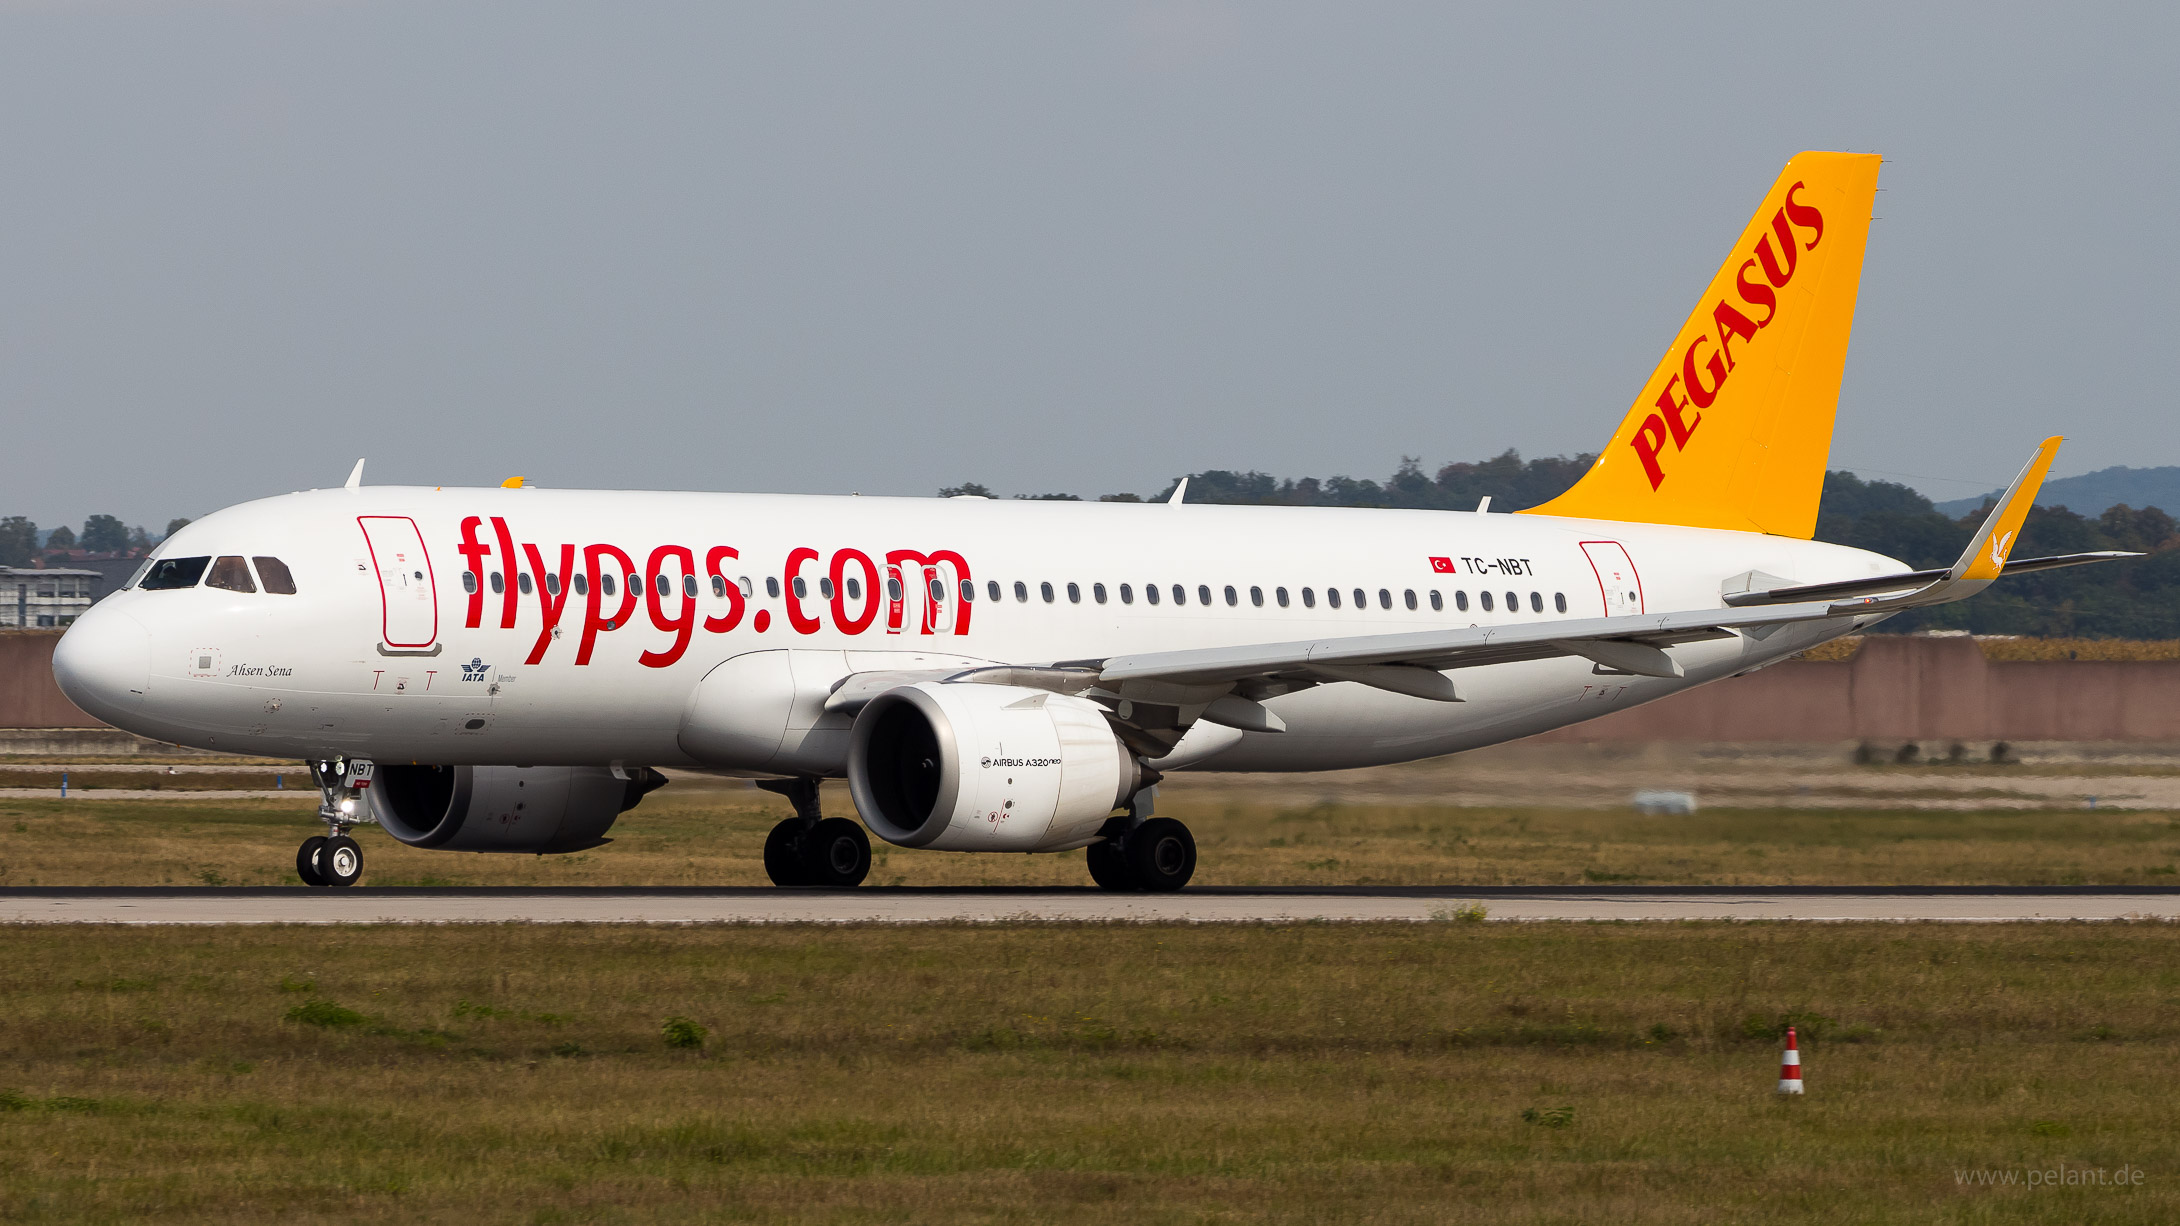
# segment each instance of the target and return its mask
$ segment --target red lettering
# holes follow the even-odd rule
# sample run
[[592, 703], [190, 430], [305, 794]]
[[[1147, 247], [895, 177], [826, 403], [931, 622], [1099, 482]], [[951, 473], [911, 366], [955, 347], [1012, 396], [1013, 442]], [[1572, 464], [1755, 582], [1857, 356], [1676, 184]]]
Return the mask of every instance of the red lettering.
[[[624, 585], [620, 593], [620, 603], [610, 619], [599, 615], [604, 594], [601, 579], [616, 573], [633, 578], [634, 564], [626, 553], [613, 545], [597, 544], [584, 547], [584, 556], [588, 590], [584, 629], [575, 663], [582, 666], [589, 663], [597, 634], [601, 631], [610, 631], [624, 625], [638, 598], [638, 593]], [[601, 571], [600, 560], [609, 556], [618, 563], [618, 571]]]
[[[537, 545], [525, 543], [524, 548], [536, 580], [536, 590], [542, 614], [542, 623], [538, 637], [524, 663], [533, 665], [539, 663], [549, 646], [566, 604], [574, 563], [575, 546], [568, 544], [562, 545], [557, 573], [547, 571]], [[546, 579], [549, 574], [553, 575], [551, 583]]]
[[702, 624], [708, 632], [721, 633], [733, 630], [739, 623], [745, 612], [745, 599], [738, 583], [724, 575], [720, 568], [720, 562], [726, 558], [739, 558], [738, 550], [727, 546], [714, 546], [706, 553], [706, 575], [723, 587], [729, 601], [729, 612], [723, 617], [707, 617]]
[[503, 580], [502, 620], [501, 627], [510, 629], [515, 626], [517, 613], [517, 578], [516, 569], [518, 561], [507, 524], [504, 518], [495, 516], [490, 519], [500, 544], [500, 557], [506, 570]]
[[1637, 435], [1629, 441], [1641, 461], [1653, 490], [1659, 488], [1664, 478], [1664, 474], [1658, 462], [1658, 457], [1666, 439], [1666, 427], [1659, 414], [1652, 414], [1640, 425]]
[[[853, 635], [862, 633], [875, 618], [879, 608], [878, 576], [876, 566], [868, 556], [855, 549], [843, 549], [835, 553], [830, 565], [830, 575], [834, 590], [831, 606], [835, 626], [844, 634]], [[861, 613], [852, 618], [847, 614], [845, 573], [851, 562], [862, 570], [861, 584], [864, 589]]]
[[1676, 450], [1684, 449], [1689, 438], [1700, 423], [1702, 414], [1696, 414], [1692, 420], [1684, 417], [1689, 405], [1674, 395], [1674, 386], [1682, 381], [1679, 376], [1671, 376], [1662, 390], [1657, 402], [1664, 422], [1671, 432]]
[[[687, 649], [696, 623], [696, 597], [690, 592], [695, 566], [692, 551], [687, 547], [663, 544], [652, 551], [647, 562], [646, 605], [650, 620], [657, 629], [674, 633], [676, 637], [672, 645], [663, 652], [643, 651], [638, 662], [647, 667], [664, 668], [676, 662]], [[676, 586], [680, 587], [680, 614], [672, 618], [666, 617], [662, 604]], [[678, 572], [670, 578], [664, 564], [669, 559], [678, 563]]]
[[1756, 250], [1757, 257], [1761, 263], [1766, 277], [1773, 287], [1784, 288], [1790, 280], [1795, 270], [1799, 250], [1789, 234], [1782, 211], [1774, 217], [1774, 230], [1780, 241], [1786, 260], [1785, 267], [1782, 271], [1773, 250], [1773, 235], [1767, 234], [1760, 242]]
[[1684, 353], [1682, 379], [1686, 387], [1689, 400], [1696, 408], [1707, 408], [1714, 401], [1726, 378], [1726, 370], [1723, 358], [1714, 353], [1704, 365], [1714, 377], [1711, 387], [1704, 387], [1697, 373], [1696, 356], [1699, 347], [1712, 339], [1706, 334], [1692, 340]]
[[1745, 262], [1738, 271], [1736, 284], [1743, 300], [1753, 306], [1759, 306], [1765, 309], [1764, 318], [1755, 321], [1757, 328], [1766, 327], [1776, 314], [1777, 300], [1775, 291], [1768, 285], [1750, 278], [1750, 271], [1756, 267], [1756, 261], [1752, 259]]
[[1720, 300], [1714, 307], [1714, 322], [1718, 327], [1720, 350], [1724, 358], [1725, 370], [1730, 371], [1735, 364], [1730, 351], [1730, 340], [1737, 336], [1746, 341], [1754, 338], [1758, 326], [1725, 300]]
[[1811, 229], [1813, 232], [1805, 247], [1812, 250], [1819, 244], [1823, 231], [1823, 216], [1815, 206], [1801, 204], [1795, 201], [1794, 192], [1804, 189], [1804, 184], [1798, 181], [1788, 190], [1783, 211], [1787, 219], [1797, 226]]
[[808, 635], [816, 633], [821, 627], [821, 622], [803, 611], [802, 597], [796, 590], [797, 574], [801, 564], [819, 558], [819, 551], [806, 547], [799, 547], [789, 552], [784, 573], [784, 580], [787, 586], [786, 597], [786, 614], [791, 625], [800, 634]]
[[465, 558], [470, 578], [466, 585], [469, 589], [465, 628], [478, 628], [481, 620], [485, 585], [485, 576], [482, 558], [492, 553], [491, 547], [478, 541], [475, 532], [483, 521], [478, 516], [468, 516], [461, 523], [462, 543], [459, 551]]

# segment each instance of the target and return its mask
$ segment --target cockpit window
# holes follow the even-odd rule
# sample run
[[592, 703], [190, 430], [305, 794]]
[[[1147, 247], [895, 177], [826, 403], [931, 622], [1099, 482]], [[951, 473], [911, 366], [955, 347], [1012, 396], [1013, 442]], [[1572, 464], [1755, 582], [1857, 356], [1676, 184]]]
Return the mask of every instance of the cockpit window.
[[204, 583], [208, 587], [247, 593], [255, 593], [257, 589], [243, 558], [239, 556], [220, 556], [213, 562]]
[[273, 594], [296, 594], [297, 590], [289, 568], [277, 557], [255, 556], [252, 560], [256, 567], [260, 582], [265, 592]]
[[152, 566], [138, 586], [144, 590], [157, 590], [190, 588], [196, 586], [213, 559], [206, 556], [161, 559]]

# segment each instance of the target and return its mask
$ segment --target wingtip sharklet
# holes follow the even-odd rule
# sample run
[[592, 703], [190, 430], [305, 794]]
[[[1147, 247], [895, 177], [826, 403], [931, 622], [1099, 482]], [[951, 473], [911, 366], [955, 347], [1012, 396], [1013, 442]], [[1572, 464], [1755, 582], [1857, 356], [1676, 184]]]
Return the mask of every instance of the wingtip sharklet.
[[2064, 438], [2055, 434], [2045, 439], [1992, 510], [1964, 553], [1951, 570], [1949, 581], [1990, 581], [1999, 577], [2014, 546], [2018, 542], [2021, 529]]

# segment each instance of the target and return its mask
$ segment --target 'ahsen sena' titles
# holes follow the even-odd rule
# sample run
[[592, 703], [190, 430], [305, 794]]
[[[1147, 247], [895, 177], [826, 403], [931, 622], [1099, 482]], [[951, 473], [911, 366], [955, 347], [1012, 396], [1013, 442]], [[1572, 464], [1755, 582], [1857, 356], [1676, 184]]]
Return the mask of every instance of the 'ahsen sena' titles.
[[[518, 546], [504, 517], [490, 518], [496, 546], [479, 538], [482, 516], [462, 520], [459, 553], [465, 558], [466, 628], [479, 629], [485, 619], [488, 581], [499, 606], [499, 629], [515, 629], [522, 596], [535, 596], [540, 625], [523, 663], [538, 664], [559, 637], [571, 593], [582, 599], [582, 626], [573, 663], [589, 665], [600, 635], [627, 627], [640, 603], [651, 626], [673, 638], [637, 657], [646, 667], [665, 668], [683, 657], [699, 624], [705, 632], [725, 634], [741, 626], [749, 609], [741, 579], [726, 575], [723, 563], [741, 556], [734, 546], [716, 545], [705, 549], [700, 577], [695, 550], [678, 544], [653, 547], [639, 569], [631, 553], [611, 544], [559, 545], [555, 558], [531, 542]], [[822, 557], [819, 550], [799, 546], [788, 554], [782, 576], [764, 580], [767, 596], [783, 598], [785, 618], [796, 634], [813, 635], [822, 631], [826, 611], [839, 634], [858, 635], [873, 627], [883, 604], [886, 634], [903, 634], [909, 602], [919, 607], [919, 634], [968, 634], [973, 606], [969, 563], [955, 550], [885, 552], [883, 588], [878, 564], [860, 549], [840, 549], [832, 555], [816, 594], [803, 570]], [[698, 599], [705, 586], [726, 605], [722, 614], [698, 618]], [[773, 614], [760, 608], [748, 622], [756, 633], [769, 631]], [[515, 559], [504, 574], [488, 569], [485, 558]]]
[[[1736, 365], [1735, 342], [1750, 343], [1774, 320], [1778, 307], [1777, 290], [1786, 288], [1795, 273], [1800, 251], [1815, 249], [1823, 235], [1823, 217], [1816, 207], [1796, 202], [1793, 194], [1805, 185], [1798, 181], [1788, 190], [1783, 206], [1773, 214], [1771, 228], [1737, 270], [1735, 284], [1741, 305], [1720, 298], [1712, 308], [1713, 331], [1699, 333], [1683, 350], [1680, 373], [1670, 376], [1657, 398], [1658, 411], [1647, 416], [1630, 442], [1654, 491], [1666, 478], [1661, 458], [1669, 438], [1675, 453], [1685, 449], [1701, 423], [1702, 411], [1714, 402]], [[1806, 244], [1797, 244], [1796, 228], [1809, 230]], [[1753, 320], [1741, 306], [1763, 312]]]

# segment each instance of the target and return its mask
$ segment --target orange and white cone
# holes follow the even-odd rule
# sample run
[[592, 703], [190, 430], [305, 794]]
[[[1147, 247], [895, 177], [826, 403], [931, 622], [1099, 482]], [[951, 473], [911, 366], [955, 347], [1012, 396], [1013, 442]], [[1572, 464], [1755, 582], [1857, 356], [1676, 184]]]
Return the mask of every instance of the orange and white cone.
[[1798, 1095], [1804, 1093], [1795, 1027], [1789, 1026], [1779, 1082], [1777, 1093]]

